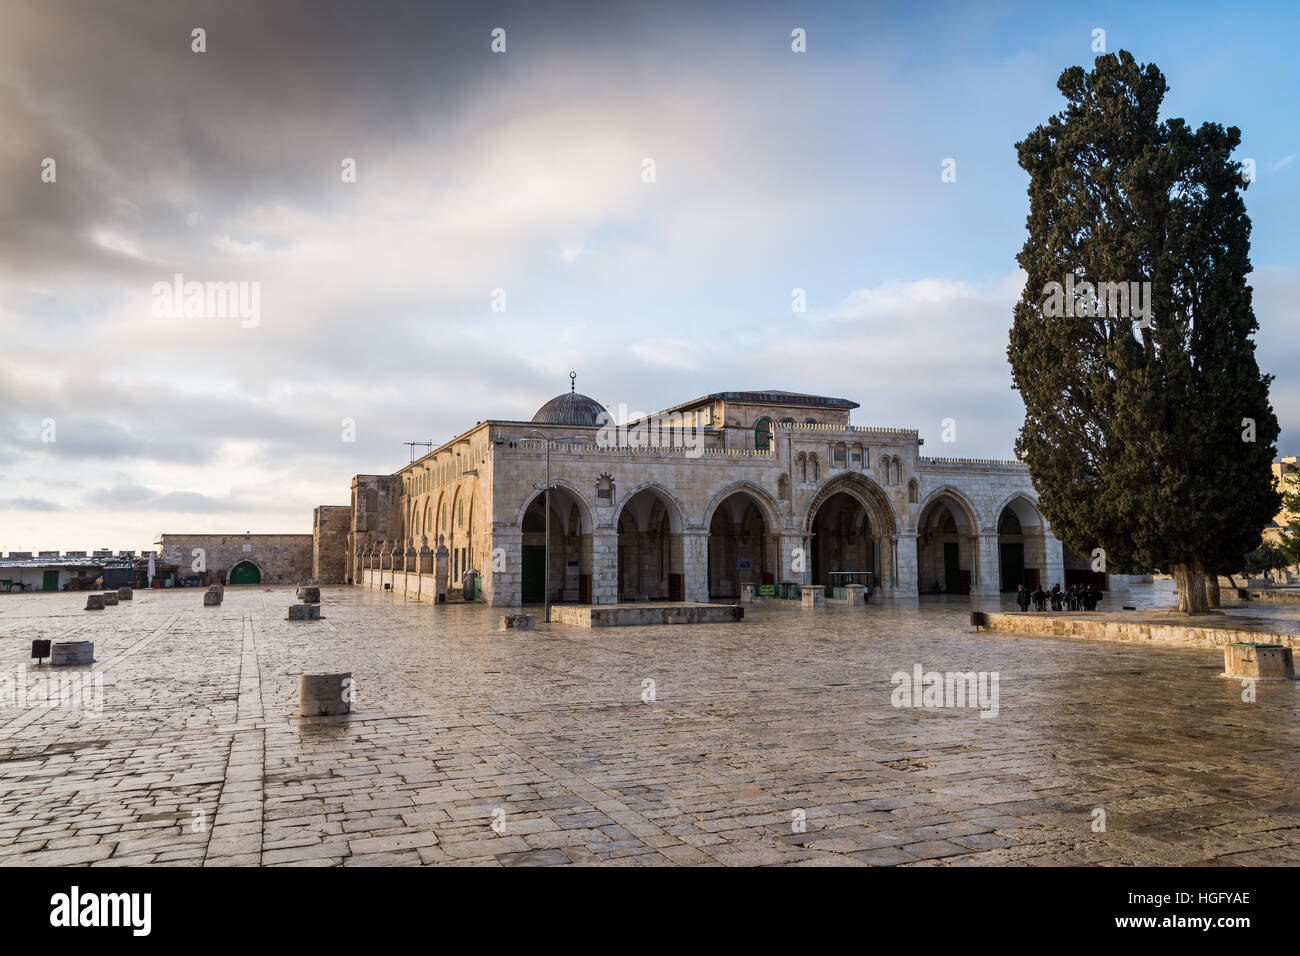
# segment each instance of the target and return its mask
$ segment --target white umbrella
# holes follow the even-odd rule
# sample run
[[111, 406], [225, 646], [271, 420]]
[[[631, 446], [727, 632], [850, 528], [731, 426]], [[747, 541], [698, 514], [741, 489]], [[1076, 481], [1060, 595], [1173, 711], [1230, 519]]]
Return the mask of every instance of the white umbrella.
[[149, 587], [152, 587], [153, 580], [156, 572], [155, 559], [154, 555], [151, 554], [149, 558], [148, 567], [148, 579]]

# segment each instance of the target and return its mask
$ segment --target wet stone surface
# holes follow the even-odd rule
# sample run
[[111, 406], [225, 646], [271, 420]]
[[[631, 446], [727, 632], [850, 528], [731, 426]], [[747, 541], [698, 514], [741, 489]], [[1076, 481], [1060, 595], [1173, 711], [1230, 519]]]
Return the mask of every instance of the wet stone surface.
[[[1222, 651], [971, 632], [966, 601], [939, 597], [897, 607], [747, 608], [743, 623], [590, 630], [539, 623], [534, 631], [499, 630], [499, 608], [411, 603], [381, 592], [322, 587], [326, 618], [309, 629], [283, 619], [293, 588], [228, 588], [223, 606], [203, 609], [194, 590], [139, 592], [129, 604], [87, 615], [82, 594], [33, 594], [0, 598], [0, 672], [31, 684], [49, 676], [27, 659], [33, 638], [94, 641], [97, 664], [58, 672], [102, 675], [102, 711], [0, 701], [0, 864], [333, 865], [789, 864], [819, 865], [1300, 864], [1299, 682], [1260, 682], [1246, 704], [1240, 682], [1221, 678]], [[980, 707], [894, 707], [893, 673], [998, 672], [997, 716], [980, 717]], [[297, 717], [301, 674], [352, 672], [356, 697], [347, 717]]]

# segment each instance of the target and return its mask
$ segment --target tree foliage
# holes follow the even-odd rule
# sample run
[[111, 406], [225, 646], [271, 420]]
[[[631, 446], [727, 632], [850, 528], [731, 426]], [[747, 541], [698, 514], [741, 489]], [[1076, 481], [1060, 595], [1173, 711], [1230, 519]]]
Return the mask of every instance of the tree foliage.
[[[1110, 565], [1170, 571], [1179, 583], [1181, 609], [1205, 610], [1205, 572], [1235, 565], [1260, 542], [1260, 532], [1279, 508], [1270, 468], [1280, 427], [1267, 397], [1271, 376], [1260, 374], [1252, 336], [1257, 328], [1248, 283], [1250, 222], [1241, 196], [1247, 185], [1231, 153], [1240, 144], [1239, 130], [1208, 123], [1193, 131], [1182, 119], [1158, 119], [1167, 83], [1158, 69], [1122, 52], [1097, 58], [1093, 71], [1069, 67], [1057, 82], [1067, 107], [1017, 145], [1020, 164], [1030, 176], [1028, 238], [1017, 260], [1028, 277], [1011, 329], [1008, 356], [1026, 411], [1016, 450], [1026, 461], [1055, 534], [1079, 554], [1101, 545]], [[1097, 302], [1085, 284], [1125, 283], [1131, 293], [1149, 282], [1151, 314], [1134, 322], [1132, 294], [1128, 316], [1117, 314], [1124, 303], [1113, 291]], [[1048, 292], [1052, 282], [1075, 288], [1065, 313]]]

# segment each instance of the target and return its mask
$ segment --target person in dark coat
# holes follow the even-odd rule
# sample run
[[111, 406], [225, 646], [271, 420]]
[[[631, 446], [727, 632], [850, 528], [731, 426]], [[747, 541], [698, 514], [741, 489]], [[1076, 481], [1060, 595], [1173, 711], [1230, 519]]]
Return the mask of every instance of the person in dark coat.
[[1051, 609], [1058, 612], [1062, 610], [1062, 593], [1059, 582], [1053, 586], [1051, 593]]
[[1019, 585], [1017, 590], [1016, 601], [1017, 605], [1021, 608], [1022, 612], [1027, 612], [1029, 605], [1029, 596], [1023, 585]]
[[1043, 591], [1040, 586], [1035, 586], [1032, 596], [1034, 605], [1036, 611], [1041, 612], [1045, 610], [1046, 604], [1046, 592]]

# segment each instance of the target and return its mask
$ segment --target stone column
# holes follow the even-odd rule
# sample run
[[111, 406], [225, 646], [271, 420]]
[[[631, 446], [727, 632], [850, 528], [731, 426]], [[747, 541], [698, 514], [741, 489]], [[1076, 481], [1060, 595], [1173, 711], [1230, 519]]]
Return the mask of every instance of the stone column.
[[683, 587], [683, 599], [688, 602], [707, 603], [709, 599], [708, 590], [708, 531], [691, 530], [682, 533], [684, 582]]
[[419, 580], [417, 563], [417, 553], [414, 547], [414, 538], [408, 538], [406, 550], [404, 554], [404, 593], [410, 592], [411, 577], [415, 576], [415, 592], [418, 598], [419, 590]]
[[897, 568], [897, 576], [891, 592], [894, 597], [918, 597], [918, 567], [917, 536], [916, 532], [903, 532], [893, 536]]
[[435, 601], [439, 603], [446, 602], [450, 575], [450, 553], [444, 542], [444, 535], [439, 535], [434, 557], [435, 574]]
[[390, 556], [390, 568], [388, 580], [391, 589], [396, 590], [396, 571], [399, 560], [404, 561], [404, 553], [398, 543], [394, 542]]
[[[811, 573], [811, 537], [806, 535], [784, 533], [778, 536], [778, 545], [780, 552], [776, 560], [776, 584], [784, 581], [809, 582]], [[802, 549], [802, 571], [793, 570], [793, 557], [796, 549]]]
[[977, 546], [979, 565], [979, 580], [972, 588], [973, 593], [985, 598], [998, 598], [1000, 593], [1000, 556], [998, 546], [998, 536], [995, 530], [984, 530], [978, 535]]
[[1052, 585], [1059, 583], [1064, 588], [1064, 565], [1062, 544], [1045, 525], [1043, 532], [1043, 547], [1045, 558], [1044, 580], [1041, 585], [1045, 591], [1050, 591]]
[[619, 599], [618, 576], [618, 535], [616, 529], [609, 527], [597, 528], [591, 537], [592, 557], [592, 604], [616, 604]]
[[499, 548], [504, 553], [499, 556], [493, 553], [484, 569], [484, 601], [495, 606], [520, 606], [522, 602], [521, 585], [522, 550], [522, 534], [518, 527], [506, 527], [494, 530], [491, 543], [494, 551]]

